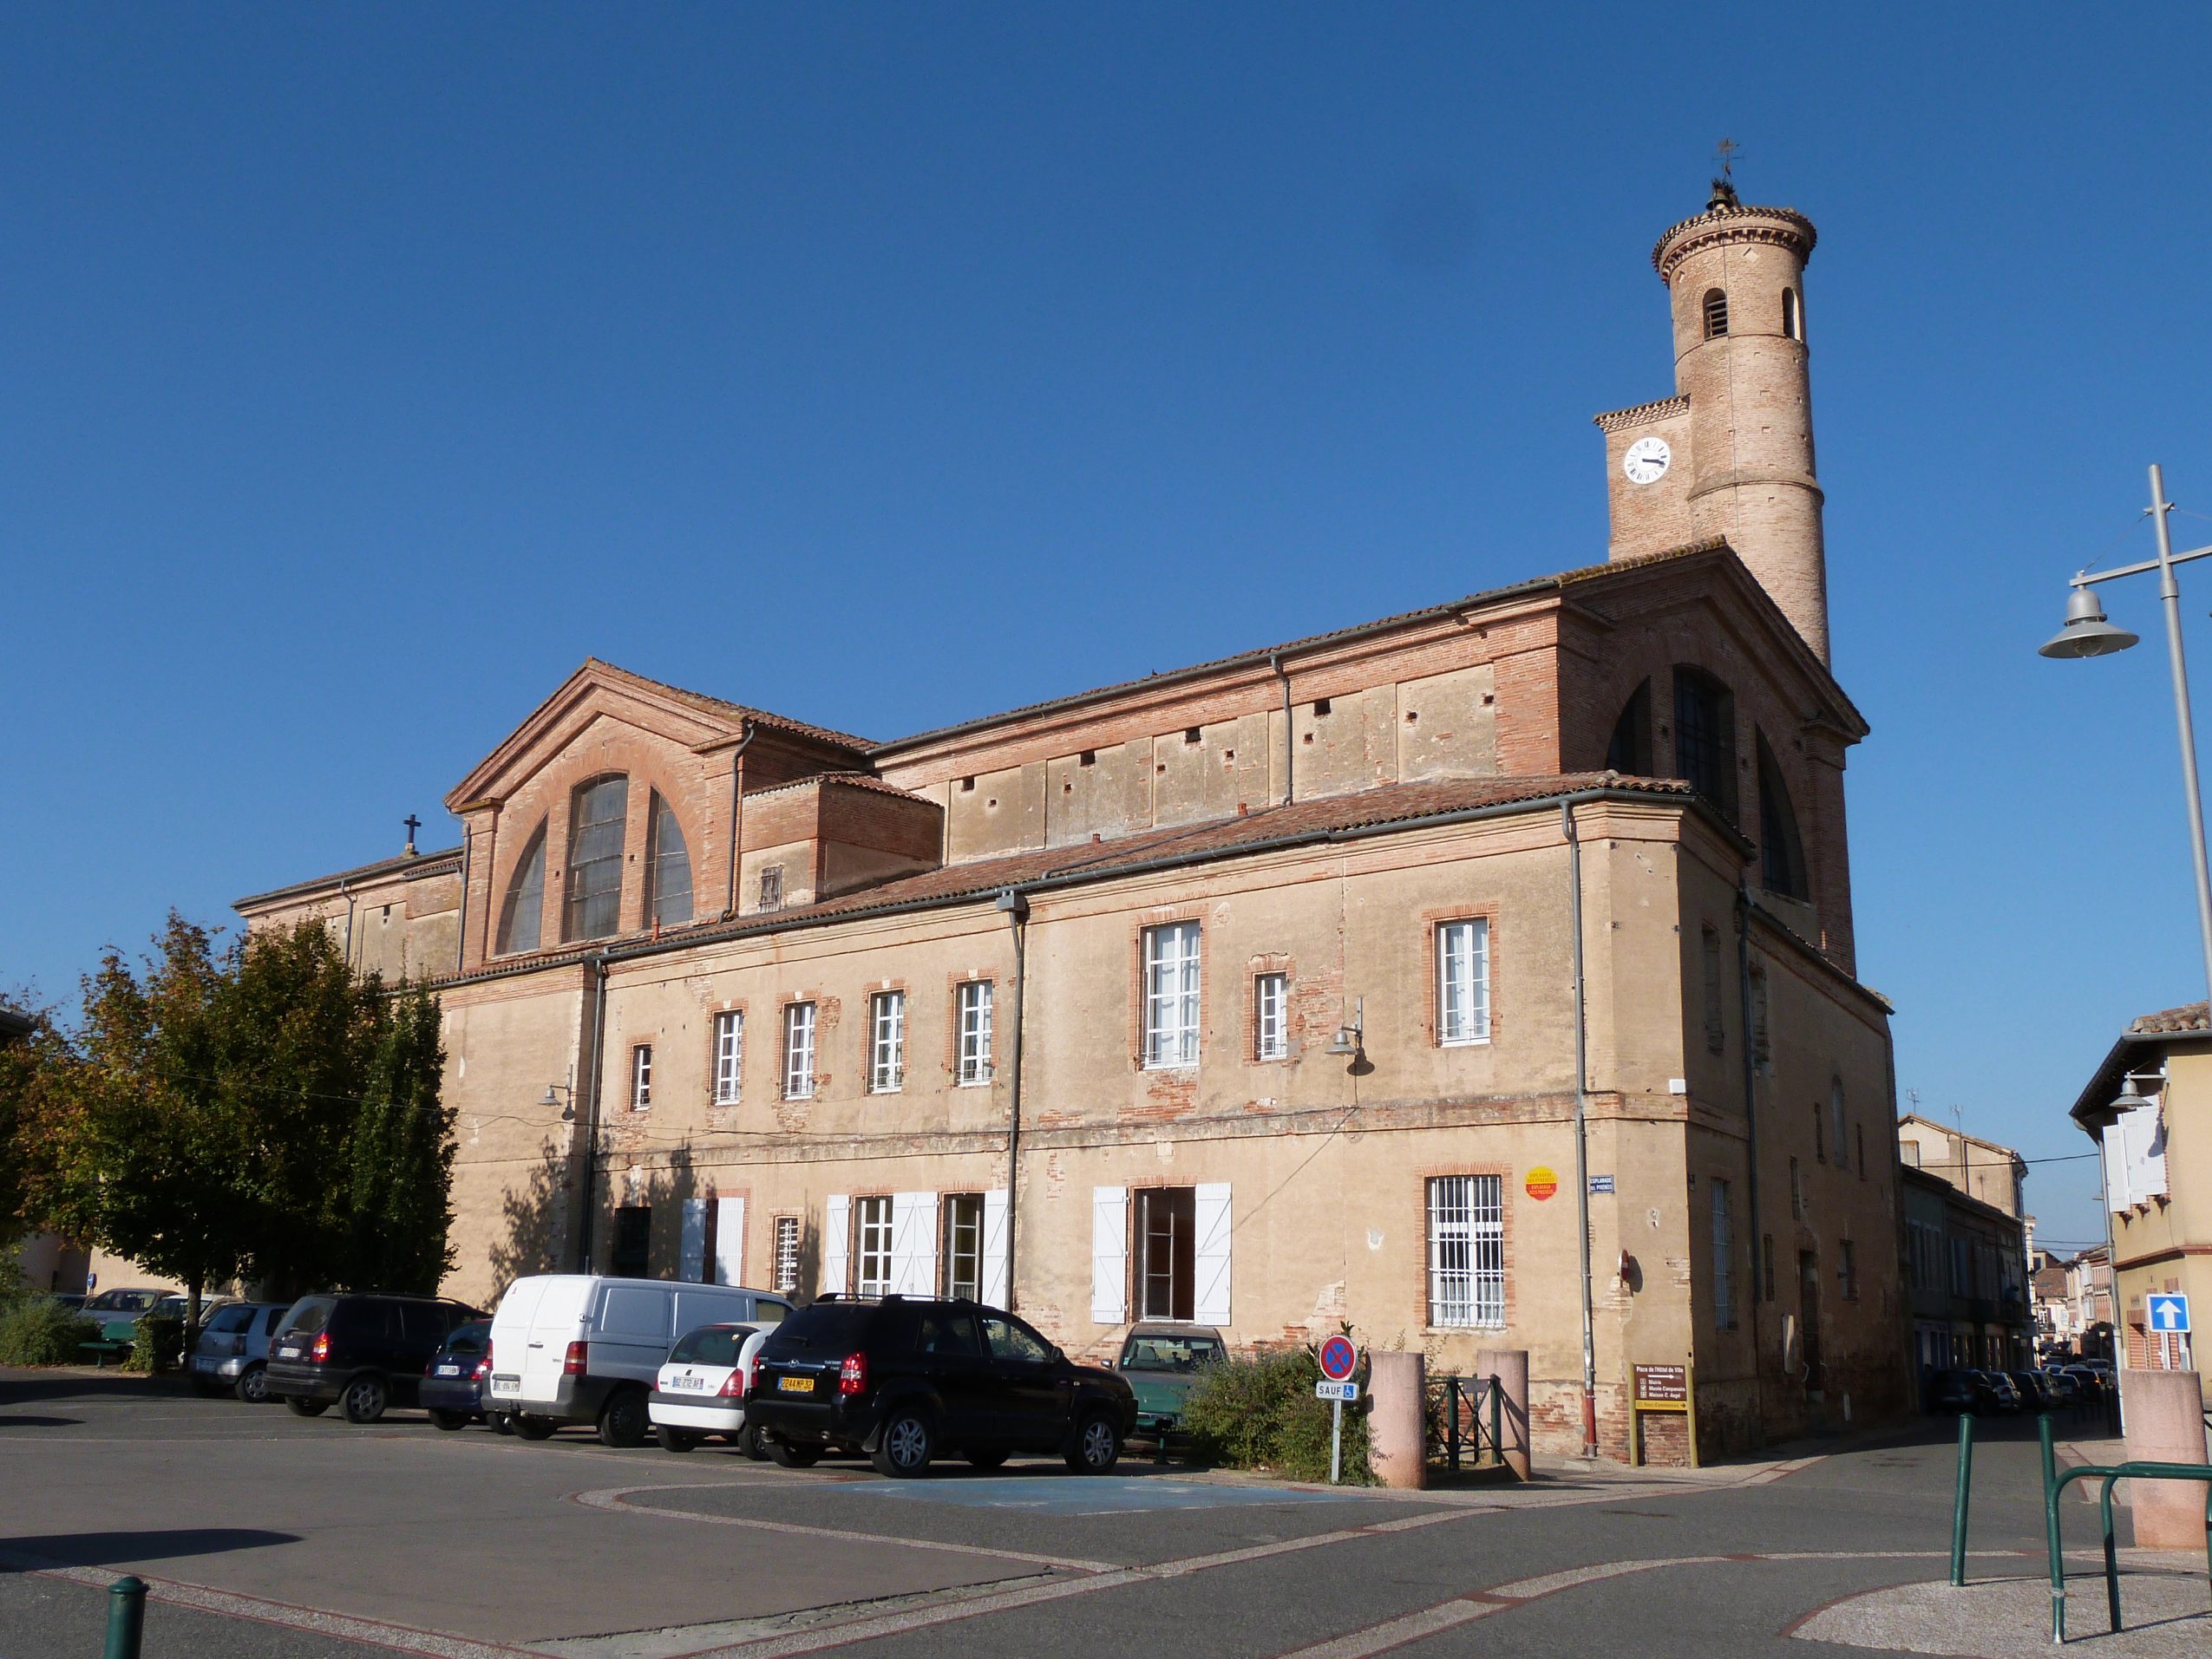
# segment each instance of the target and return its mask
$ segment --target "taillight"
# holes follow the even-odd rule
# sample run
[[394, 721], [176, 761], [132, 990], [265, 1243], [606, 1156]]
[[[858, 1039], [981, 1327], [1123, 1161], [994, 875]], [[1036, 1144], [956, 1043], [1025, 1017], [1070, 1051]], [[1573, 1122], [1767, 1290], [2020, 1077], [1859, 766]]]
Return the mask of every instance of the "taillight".
[[838, 1380], [838, 1393], [841, 1397], [865, 1394], [868, 1386], [867, 1357], [863, 1352], [855, 1352], [847, 1356], [841, 1364]]
[[309, 1357], [311, 1362], [319, 1364], [326, 1362], [329, 1357], [330, 1343], [328, 1333], [324, 1332], [317, 1336], [310, 1349]]
[[749, 1390], [750, 1375], [748, 1368], [741, 1366], [732, 1369], [719, 1390], [720, 1396], [726, 1399], [743, 1399]]
[[472, 1374], [473, 1377], [477, 1380], [482, 1380], [491, 1375], [491, 1361], [488, 1355], [478, 1362]]
[[566, 1348], [563, 1369], [566, 1375], [584, 1375], [586, 1368], [587, 1344], [581, 1340], [571, 1342]]

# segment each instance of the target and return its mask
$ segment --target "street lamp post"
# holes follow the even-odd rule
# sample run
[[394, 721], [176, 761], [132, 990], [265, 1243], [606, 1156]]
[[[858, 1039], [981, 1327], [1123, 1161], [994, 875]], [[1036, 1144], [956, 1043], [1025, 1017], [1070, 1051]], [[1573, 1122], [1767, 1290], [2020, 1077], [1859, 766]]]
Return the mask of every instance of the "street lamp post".
[[2192, 849], [2199, 925], [2209, 998], [2212, 998], [2212, 867], [2208, 867], [2206, 832], [2181, 625], [2179, 591], [2174, 568], [2180, 564], [2212, 555], [2212, 544], [2177, 553], [2171, 549], [2168, 516], [2173, 506], [2163, 495], [2162, 467], [2153, 463], [2149, 472], [2157, 558], [2097, 572], [2084, 572], [2072, 578], [2064, 627], [2039, 650], [2043, 656], [2065, 660], [2111, 655], [2138, 643], [2138, 636], [2109, 624], [2092, 584], [2156, 570], [2159, 574]]

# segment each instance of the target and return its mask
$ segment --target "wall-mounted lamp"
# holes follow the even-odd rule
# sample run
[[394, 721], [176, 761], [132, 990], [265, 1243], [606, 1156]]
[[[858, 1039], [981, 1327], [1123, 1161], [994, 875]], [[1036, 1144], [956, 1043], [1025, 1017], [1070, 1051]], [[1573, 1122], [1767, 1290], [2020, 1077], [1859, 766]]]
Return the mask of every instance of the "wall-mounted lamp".
[[573, 1102], [573, 1089], [572, 1086], [560, 1083], [549, 1083], [537, 1103], [541, 1107], [549, 1107], [557, 1104], [561, 1107], [560, 1118], [561, 1121], [573, 1121], [574, 1117]]
[[1356, 1062], [1365, 1060], [1364, 1045], [1364, 997], [1355, 1000], [1355, 1009], [1352, 1021], [1338, 1028], [1334, 1036], [1325, 1050], [1328, 1055], [1350, 1057]]

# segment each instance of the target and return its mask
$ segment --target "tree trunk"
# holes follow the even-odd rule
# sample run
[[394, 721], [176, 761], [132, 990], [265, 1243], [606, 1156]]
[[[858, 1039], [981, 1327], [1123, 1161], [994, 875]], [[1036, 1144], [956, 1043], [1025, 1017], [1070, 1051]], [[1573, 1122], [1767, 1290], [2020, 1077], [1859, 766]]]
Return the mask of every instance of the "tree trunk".
[[187, 1281], [186, 1320], [182, 1352], [183, 1368], [189, 1372], [192, 1355], [196, 1349], [202, 1304], [203, 1281], [200, 1275], [195, 1274]]

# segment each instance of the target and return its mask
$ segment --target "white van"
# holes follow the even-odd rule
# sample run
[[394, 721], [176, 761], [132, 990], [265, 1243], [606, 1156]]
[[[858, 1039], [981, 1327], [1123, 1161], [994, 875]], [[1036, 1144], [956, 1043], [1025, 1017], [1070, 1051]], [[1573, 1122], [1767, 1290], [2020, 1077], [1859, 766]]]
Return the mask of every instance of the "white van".
[[541, 1440], [563, 1424], [595, 1424], [602, 1443], [620, 1447], [641, 1444], [649, 1427], [648, 1401], [659, 1369], [677, 1337], [703, 1325], [736, 1323], [771, 1326], [792, 1310], [785, 1298], [740, 1287], [579, 1275], [547, 1275], [520, 1278], [508, 1288], [493, 1318], [488, 1409], [508, 1416], [518, 1435]]

